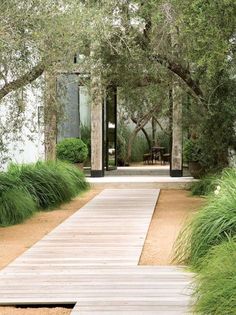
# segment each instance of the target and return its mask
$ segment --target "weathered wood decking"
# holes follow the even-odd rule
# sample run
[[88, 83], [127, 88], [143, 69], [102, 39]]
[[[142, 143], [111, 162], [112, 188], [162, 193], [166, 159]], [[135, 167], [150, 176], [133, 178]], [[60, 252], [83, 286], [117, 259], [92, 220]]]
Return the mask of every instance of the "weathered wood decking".
[[191, 275], [183, 272], [181, 268], [173, 267], [138, 266], [139, 259], [151, 219], [159, 193], [157, 189], [138, 189], [112, 190], [105, 190], [31, 248], [0, 272], [0, 305], [23, 304], [76, 304], [71, 314], [80, 315], [151, 314], [174, 315], [187, 314], [189, 299]]

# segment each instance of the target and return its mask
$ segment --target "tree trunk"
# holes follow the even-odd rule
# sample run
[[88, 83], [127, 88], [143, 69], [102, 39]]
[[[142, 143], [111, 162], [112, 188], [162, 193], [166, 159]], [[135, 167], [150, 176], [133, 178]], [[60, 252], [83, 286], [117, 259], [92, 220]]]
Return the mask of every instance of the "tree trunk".
[[151, 150], [152, 144], [150, 139], [145, 129], [146, 128], [142, 128], [141, 130], [143, 133], [147, 141], [149, 150]]
[[157, 130], [156, 126], [156, 124], [157, 126], [156, 121], [154, 117], [152, 117], [152, 145], [155, 146], [156, 144], [156, 128]]
[[20, 77], [4, 85], [0, 90], [0, 100], [10, 93], [33, 82], [34, 81], [44, 73], [45, 67], [44, 63], [40, 63], [38, 64], [26, 73]]
[[[148, 144], [149, 150], [151, 150], [152, 144], [148, 134], [146, 131], [144, 127], [142, 128], [141, 129], [141, 130], [143, 133], [146, 139]], [[131, 118], [131, 119], [133, 122], [133, 123], [137, 124], [137, 120], [135, 118]]]
[[48, 160], [55, 160], [56, 158], [56, 149], [57, 127], [57, 113], [56, 90], [56, 76], [47, 74], [45, 77], [46, 83], [45, 101], [44, 116], [45, 139], [45, 159]]
[[126, 160], [125, 162], [129, 164], [131, 162], [132, 148], [133, 143], [139, 131], [138, 129], [134, 129], [134, 130], [129, 139], [127, 149], [127, 155]]
[[172, 120], [173, 102], [172, 89], [172, 85], [169, 85], [168, 90], [169, 93], [168, 94], [169, 103], [168, 112], [168, 119], [169, 121], [168, 132], [167, 132], [169, 136], [168, 149], [168, 153], [171, 153], [172, 147]]

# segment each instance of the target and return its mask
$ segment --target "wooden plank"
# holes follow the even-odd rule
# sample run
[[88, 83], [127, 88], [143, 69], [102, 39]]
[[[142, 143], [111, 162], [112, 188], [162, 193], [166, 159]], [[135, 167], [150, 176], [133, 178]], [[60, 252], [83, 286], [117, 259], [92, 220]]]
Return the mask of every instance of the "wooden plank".
[[179, 314], [187, 314], [187, 306], [191, 304], [190, 299], [192, 275], [184, 272], [182, 268], [177, 268], [173, 266], [137, 266], [159, 192], [155, 189], [127, 190], [116, 190], [110, 189], [102, 192], [86, 205], [22, 255], [0, 272], [0, 305], [17, 304], [74, 303], [78, 302], [72, 314], [76, 315], [91, 314], [159, 314], [165, 315]]
[[[125, 311], [110, 310], [108, 311], [95, 311], [91, 310], [87, 311], [82, 308], [81, 307], [81, 311], [79, 307], [78, 308], [73, 310], [71, 314], [72, 315], [127, 315], [127, 312]], [[128, 315], [170, 315], [187, 315], [190, 313], [185, 312], [183, 308], [183, 310], [165, 311], [161, 310], [160, 312], [159, 310], [153, 311], [145, 310], [145, 314], [144, 311], [134, 310], [136, 311], [129, 310], [129, 314]]]
[[148, 314], [163, 314], [161, 315], [168, 314], [179, 314], [183, 315], [186, 314], [190, 314], [186, 309], [186, 307], [181, 305], [175, 305], [169, 306], [163, 305], [159, 305], [159, 303], [151, 303], [151, 305], [147, 303], [138, 304], [140, 305], [129, 303], [112, 303], [105, 301], [101, 303], [97, 303], [93, 301], [92, 303], [84, 302], [78, 302], [75, 307], [71, 314], [73, 315], [78, 314], [78, 315], [85, 314], [89, 314], [92, 312], [94, 312], [90, 314]]

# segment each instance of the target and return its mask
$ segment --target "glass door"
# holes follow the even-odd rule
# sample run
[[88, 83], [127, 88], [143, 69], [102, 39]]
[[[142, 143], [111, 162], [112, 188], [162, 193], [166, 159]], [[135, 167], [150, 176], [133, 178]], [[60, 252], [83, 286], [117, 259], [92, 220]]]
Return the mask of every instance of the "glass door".
[[106, 115], [105, 119], [106, 123], [106, 132], [105, 130], [106, 138], [106, 169], [107, 171], [116, 169], [117, 167], [117, 88], [113, 86], [111, 86], [107, 88], [106, 104]]

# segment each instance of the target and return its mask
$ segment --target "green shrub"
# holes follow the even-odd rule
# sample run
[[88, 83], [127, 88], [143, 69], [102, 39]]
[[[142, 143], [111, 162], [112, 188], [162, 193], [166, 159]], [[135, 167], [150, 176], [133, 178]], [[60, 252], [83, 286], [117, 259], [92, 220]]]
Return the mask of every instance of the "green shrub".
[[81, 139], [71, 138], [67, 138], [58, 143], [56, 148], [57, 154], [57, 158], [63, 161], [65, 161], [73, 163], [82, 163], [87, 159], [88, 155], [88, 150], [87, 146]]
[[196, 303], [194, 306], [194, 311], [199, 314], [206, 315], [214, 314], [217, 315], [234, 315], [236, 312], [236, 243], [233, 239], [214, 247], [205, 258], [202, 263], [200, 273], [197, 277], [197, 285], [195, 293], [196, 297]]
[[200, 162], [202, 158], [201, 153], [201, 151], [197, 140], [195, 140], [187, 139], [186, 141], [185, 139], [183, 150], [183, 157], [185, 162]]
[[0, 226], [6, 226], [15, 224], [20, 223], [31, 216], [36, 210], [36, 205], [33, 199], [27, 191], [21, 185], [20, 181], [10, 175], [6, 173], [1, 173], [0, 176]]
[[207, 175], [203, 177], [198, 181], [193, 183], [191, 187], [191, 191], [192, 195], [205, 196], [209, 195], [209, 194], [213, 193], [217, 186], [218, 185], [219, 175]]
[[88, 157], [91, 157], [91, 128], [89, 126], [85, 125], [81, 125], [81, 140], [87, 145], [88, 151]]
[[208, 252], [212, 246], [218, 245], [229, 237], [236, 235], [236, 169], [229, 169], [224, 171], [222, 177], [219, 181], [219, 186], [214, 194], [208, 197], [208, 202], [192, 219], [185, 227], [179, 235], [175, 248], [176, 253], [175, 258], [178, 262], [188, 264], [195, 268], [198, 268], [201, 260]]
[[43, 209], [54, 208], [62, 203], [70, 201], [74, 197], [81, 191], [87, 188], [84, 176], [80, 170], [71, 165], [60, 162], [39, 162], [35, 164], [23, 165], [11, 165], [9, 169], [10, 173], [19, 178], [23, 185], [33, 197], [37, 204], [38, 208]]

